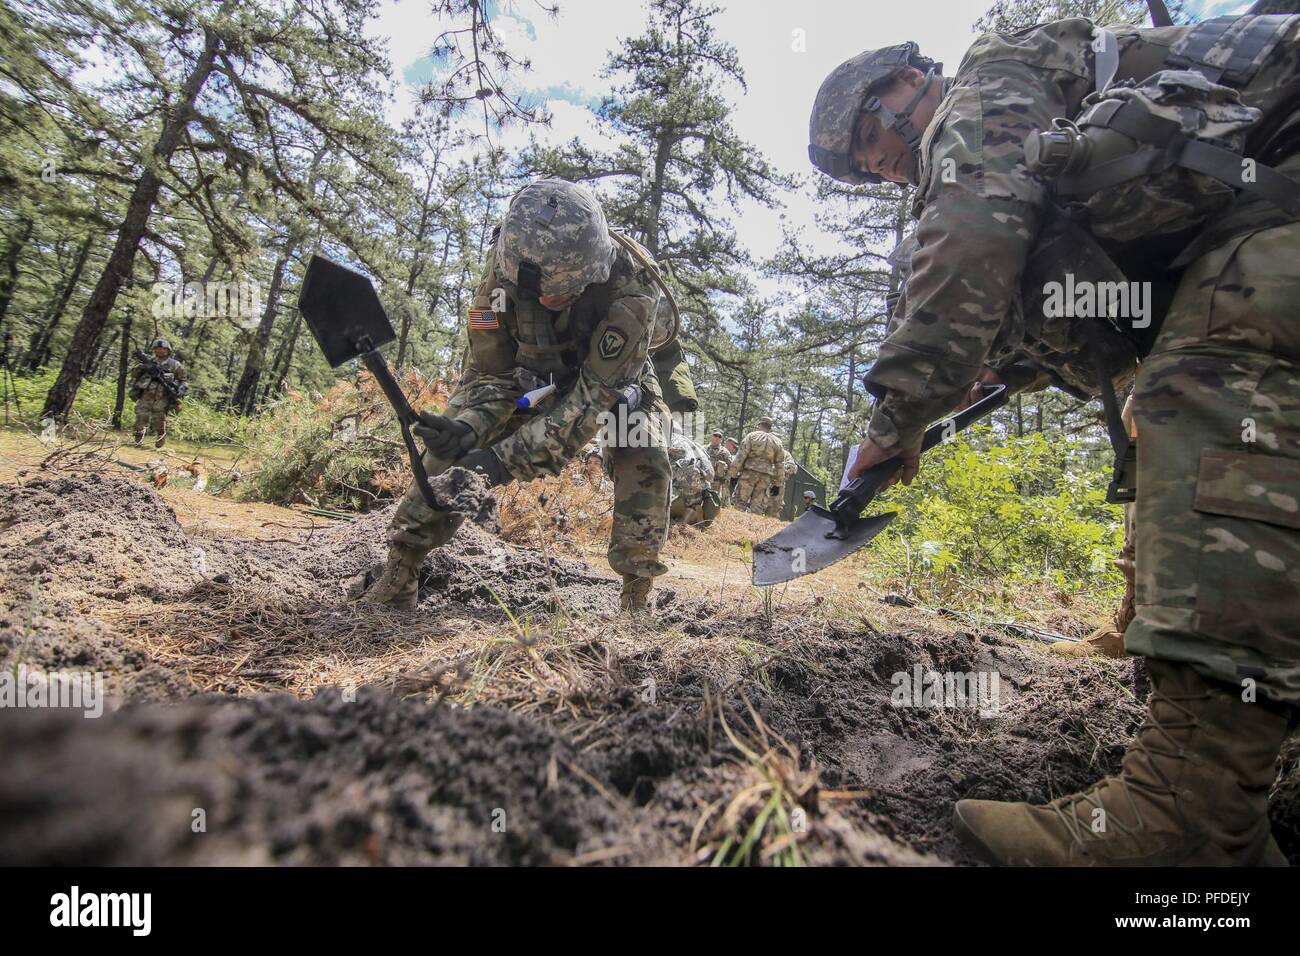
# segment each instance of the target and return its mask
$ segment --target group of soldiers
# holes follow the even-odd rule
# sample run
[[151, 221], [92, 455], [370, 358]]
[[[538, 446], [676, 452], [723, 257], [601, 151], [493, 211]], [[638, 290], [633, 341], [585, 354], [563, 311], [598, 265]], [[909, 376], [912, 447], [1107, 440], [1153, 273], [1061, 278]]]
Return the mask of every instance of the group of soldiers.
[[[965, 799], [955, 806], [954, 828], [973, 850], [994, 862], [1012, 864], [1285, 864], [1269, 828], [1265, 805], [1281, 745], [1300, 700], [1300, 635], [1295, 622], [1300, 580], [1300, 326], [1291, 315], [1300, 292], [1298, 217], [1244, 191], [1231, 207], [1189, 236], [1170, 304], [1137, 374], [1132, 408], [1141, 440], [1137, 457], [1135, 612], [1123, 635], [1128, 654], [1145, 656], [1154, 687], [1146, 717], [1117, 774], [1046, 805]], [[911, 43], [866, 52], [831, 71], [812, 104], [809, 156], [816, 169], [847, 184], [890, 182], [916, 187], [910, 262], [885, 340], [865, 382], [876, 403], [849, 477], [897, 456], [905, 484], [919, 471], [921, 432], [1018, 367], [1034, 370], [1033, 385], [1104, 399], [1133, 369], [1107, 369], [1089, 317], [1049, 315], [1028, 276], [1043, 277], [1043, 247], [1058, 253], [1054, 276], [1075, 268], [1077, 225], [1060, 219], [1054, 189], [1027, 166], [1024, 142], [1078, 111], [1089, 94], [1146, 77], [1171, 62], [1234, 83], [1243, 103], [1264, 115], [1248, 148], [1292, 181], [1300, 176], [1300, 108], [1295, 98], [1300, 17], [1275, 16], [1201, 29], [1116, 27], [1101, 44], [1093, 23], [1077, 17], [976, 41], [953, 78]], [[557, 473], [588, 446], [609, 413], [644, 418], [648, 442], [617, 434], [602, 447], [615, 501], [608, 562], [623, 578], [619, 606], [634, 614], [647, 612], [672, 511], [673, 459], [664, 398], [653, 357], [663, 346], [655, 318], [666, 286], [648, 252], [611, 230], [595, 194], [579, 184], [544, 178], [516, 193], [496, 232], [468, 314], [469, 364], [443, 415], [422, 415], [426, 469], [435, 474], [455, 464], [478, 472], [490, 486]], [[792, 461], [763, 422], [737, 445], [716, 434], [708, 450], [709, 492], [753, 513], [778, 511]], [[394, 512], [387, 562], [362, 600], [414, 608], [424, 556], [451, 538], [462, 517], [431, 507], [413, 484]], [[537, 406], [517, 414], [515, 398], [542, 382], [556, 390]], [[1243, 445], [1243, 419], [1258, 437]], [[1139, 230], [1156, 221], [1133, 211]]]
[[[772, 430], [772, 420], [765, 415], [757, 420], [755, 429], [740, 442], [717, 429], [712, 432], [710, 443], [702, 448], [673, 422], [668, 450], [671, 467], [669, 522], [708, 528], [721, 509], [730, 507], [779, 519], [783, 510], [787, 482], [797, 473], [797, 463]], [[611, 475], [606, 470], [604, 454], [600, 445], [592, 442], [583, 454], [581, 482], [602, 489]], [[805, 491], [804, 508], [815, 499], [815, 492]]]
[[[914, 187], [915, 230], [896, 256], [899, 288], [885, 339], [864, 383], [876, 403], [848, 479], [895, 457], [904, 484], [918, 474], [923, 429], [975, 400], [980, 389], [1031, 371], [1030, 385], [1103, 400], [1114, 428], [1140, 436], [1124, 566], [1133, 592], [1106, 640], [1146, 659], [1153, 686], [1146, 716], [1115, 775], [1046, 804], [961, 799], [954, 808], [953, 827], [972, 850], [995, 863], [1036, 865], [1285, 865], [1265, 813], [1277, 755], [1300, 707], [1300, 506], [1300, 327], [1293, 314], [1300, 287], [1300, 15], [1214, 19], [1193, 27], [1098, 27], [1078, 17], [977, 40], [951, 78], [913, 42], [867, 51], [833, 69], [815, 96], [808, 157], [819, 171], [846, 184], [891, 183]], [[596, 195], [580, 184], [544, 178], [516, 192], [494, 235], [468, 314], [468, 364], [443, 414], [421, 414], [424, 466], [433, 475], [456, 465], [477, 472], [489, 486], [554, 474], [582, 454], [586, 481], [613, 484], [614, 514], [607, 559], [621, 577], [620, 608], [647, 614], [670, 521], [707, 524], [723, 505], [777, 517], [796, 464], [765, 417], [739, 443], [717, 431], [704, 450], [671, 427], [672, 390], [690, 386], [690, 371], [663, 318], [670, 291], [648, 251], [609, 226]], [[1141, 114], [1144, 77], [1177, 72], [1162, 89], [1228, 91], [1247, 127], [1243, 149], [1268, 175], [1233, 187], [1228, 206], [1169, 238], [1145, 203], [1163, 198], [1158, 177], [1182, 160], [1111, 163], [1140, 184], [1119, 211], [1145, 255], [1177, 242], [1161, 270], [1170, 294], [1149, 336], [1115, 351], [1101, 319], [1044, 309], [1045, 282], [1106, 265], [1122, 244], [1105, 245], [1099, 222], [1068, 213], [1047, 170], [1090, 132], [1071, 120], [1115, 90], [1108, 108], [1088, 121], [1135, 143], [1199, 135], [1195, 101]], [[388, 558], [361, 600], [406, 608], [417, 605], [423, 559], [453, 536], [463, 516], [433, 507], [412, 483], [390, 522]], [[164, 339], [132, 373], [136, 442], [152, 431], [160, 447], [187, 376]], [[555, 389], [525, 410], [516, 400], [545, 383]], [[634, 426], [592, 441], [614, 414]], [[1123, 427], [1114, 392], [1134, 384]]]

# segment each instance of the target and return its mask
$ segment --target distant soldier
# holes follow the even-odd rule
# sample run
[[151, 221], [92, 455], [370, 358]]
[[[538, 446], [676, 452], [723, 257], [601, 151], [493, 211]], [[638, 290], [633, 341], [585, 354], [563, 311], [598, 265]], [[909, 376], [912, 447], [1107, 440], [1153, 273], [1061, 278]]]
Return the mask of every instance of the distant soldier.
[[670, 514], [672, 522], [699, 526], [711, 521], [717, 511], [717, 501], [710, 486], [714, 478], [713, 467], [706, 452], [674, 424], [668, 453], [672, 463], [672, 492]]
[[723, 444], [723, 433], [718, 430], [714, 430], [711, 437], [711, 442], [706, 451], [714, 470], [714, 476], [711, 488], [718, 497], [720, 507], [725, 506], [729, 501], [729, 468], [734, 456]]
[[780, 518], [783, 510], [785, 495], [785, 486], [797, 472], [798, 468], [797, 464], [788, 450], [783, 449], [784, 453], [784, 458], [782, 466], [782, 479], [780, 483], [780, 490], [777, 494], [769, 496], [767, 500], [767, 517]]
[[806, 513], [812, 506], [816, 504], [816, 493], [810, 489], [803, 492], [803, 507], [801, 513]]
[[737, 482], [737, 474], [734, 464], [735, 457], [738, 453], [739, 444], [734, 437], [727, 437], [722, 444], [730, 455], [732, 460], [727, 469], [727, 477], [722, 487], [722, 506], [727, 507], [732, 506], [733, 490]]
[[770, 507], [769, 499], [781, 498], [784, 482], [785, 449], [779, 437], [771, 432], [772, 420], [764, 415], [756, 422], [756, 430], [746, 435], [741, 443], [730, 470], [738, 479], [733, 492], [733, 499], [737, 507], [755, 514], [767, 514]]
[[178, 407], [187, 389], [187, 373], [184, 367], [174, 356], [168, 340], [159, 338], [152, 343], [152, 356], [142, 350], [137, 353], [139, 361], [133, 373], [129, 395], [135, 403], [134, 444], [139, 447], [147, 430], [156, 435], [155, 447], [160, 448], [165, 444], [166, 420], [169, 413]]
[[607, 481], [607, 468], [600, 444], [594, 442], [588, 445], [583, 454], [582, 472], [577, 478], [578, 482], [589, 486], [596, 490], [603, 490]]

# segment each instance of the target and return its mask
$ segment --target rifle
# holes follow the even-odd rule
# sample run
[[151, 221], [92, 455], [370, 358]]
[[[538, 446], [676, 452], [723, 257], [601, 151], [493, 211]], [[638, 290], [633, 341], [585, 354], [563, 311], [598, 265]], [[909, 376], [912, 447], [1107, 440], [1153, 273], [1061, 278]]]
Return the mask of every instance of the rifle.
[[187, 384], [177, 381], [173, 373], [168, 372], [163, 369], [156, 357], [141, 349], [137, 349], [137, 356], [141, 362], [144, 370], [151, 378], [160, 383], [168, 396], [170, 401], [178, 404], [180, 399], [187, 391]]

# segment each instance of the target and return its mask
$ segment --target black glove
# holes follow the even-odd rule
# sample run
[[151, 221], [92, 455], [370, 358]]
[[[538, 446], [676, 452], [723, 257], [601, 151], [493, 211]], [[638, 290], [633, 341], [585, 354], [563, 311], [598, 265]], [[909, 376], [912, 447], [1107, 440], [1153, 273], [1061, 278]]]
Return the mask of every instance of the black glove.
[[774, 497], [780, 495], [782, 490], [781, 486], [771, 485], [769, 489], [769, 494]]
[[471, 425], [445, 416], [420, 412], [418, 422], [412, 426], [412, 431], [424, 441], [430, 453], [437, 458], [454, 460], [473, 447], [478, 439]]
[[513, 480], [513, 476], [505, 467], [497, 455], [489, 449], [475, 449], [455, 462], [455, 466], [476, 472], [486, 479], [489, 487], [493, 487], [507, 483]]
[[633, 384], [626, 387], [622, 390], [623, 396], [621, 403], [626, 404], [630, 412], [636, 410], [640, 407], [643, 398], [643, 391], [640, 385]]

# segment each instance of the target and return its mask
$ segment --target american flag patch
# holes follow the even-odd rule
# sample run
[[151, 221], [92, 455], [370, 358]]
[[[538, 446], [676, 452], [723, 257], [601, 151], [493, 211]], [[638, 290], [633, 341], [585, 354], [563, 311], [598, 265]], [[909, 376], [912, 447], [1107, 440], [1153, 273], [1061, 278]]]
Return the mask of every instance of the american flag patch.
[[468, 310], [469, 330], [495, 330], [499, 328], [499, 321], [495, 311], [488, 309], [478, 309], [472, 308]]

